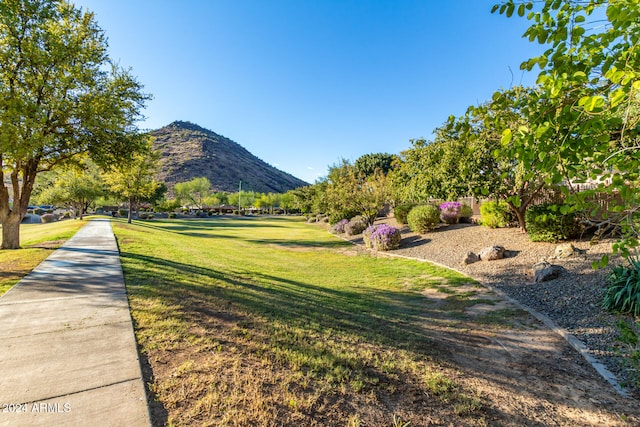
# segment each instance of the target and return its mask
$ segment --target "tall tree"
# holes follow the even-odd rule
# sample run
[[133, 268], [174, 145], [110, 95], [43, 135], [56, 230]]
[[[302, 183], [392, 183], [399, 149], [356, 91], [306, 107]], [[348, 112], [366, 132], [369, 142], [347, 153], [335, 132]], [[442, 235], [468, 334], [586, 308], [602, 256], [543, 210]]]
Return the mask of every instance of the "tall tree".
[[378, 172], [380, 172], [386, 175], [392, 170], [396, 156], [388, 153], [375, 153], [371, 154], [366, 154], [356, 159], [354, 166], [359, 175], [366, 177], [370, 176]]
[[[503, 138], [503, 130], [524, 125], [534, 110], [543, 106], [536, 104], [539, 100], [534, 89], [517, 87], [496, 93], [490, 101], [479, 106], [470, 106], [463, 117], [450, 117], [445, 124], [436, 130], [434, 141], [428, 142], [421, 140], [413, 141], [413, 149], [403, 152], [399, 166], [391, 174], [395, 190], [400, 200], [407, 202], [425, 202], [431, 197], [453, 200], [464, 196], [492, 196], [505, 200], [516, 217], [522, 230], [526, 230], [525, 214], [529, 205], [545, 186], [547, 175], [537, 166], [546, 154], [539, 151], [537, 138], [532, 141], [530, 146], [524, 146]], [[524, 160], [521, 155], [524, 150], [535, 154], [532, 158]]]
[[531, 88], [516, 87], [512, 89], [496, 92], [490, 102], [470, 109], [470, 114], [478, 123], [473, 126], [468, 138], [477, 142], [486, 149], [492, 150], [494, 161], [489, 168], [483, 169], [479, 172], [486, 185], [475, 187], [475, 194], [491, 194], [497, 198], [505, 200], [516, 217], [522, 231], [526, 231], [526, 211], [535, 198], [551, 181], [549, 172], [542, 166], [542, 162], [548, 154], [544, 150], [544, 142], [548, 139], [553, 139], [557, 135], [553, 131], [548, 134], [535, 136], [525, 143], [521, 140], [504, 138], [504, 129], [522, 129], [536, 113], [540, 109], [547, 107], [540, 99], [538, 90]]
[[390, 191], [387, 177], [380, 169], [369, 176], [361, 176], [354, 166], [344, 159], [341, 164], [335, 165], [329, 169], [328, 182], [325, 191], [326, 202], [331, 219], [336, 221], [357, 214], [361, 215], [368, 224], [373, 224], [378, 213], [389, 200]]
[[[549, 47], [544, 53], [523, 63], [520, 68], [530, 70], [537, 66], [540, 70], [538, 81], [540, 101], [546, 108], [539, 108], [523, 127], [505, 129], [503, 137], [504, 143], [528, 147], [537, 139], [540, 151], [548, 154], [539, 158], [542, 168], [550, 174], [552, 182], [578, 183], [590, 182], [597, 184], [594, 192], [616, 194], [617, 205], [594, 223], [621, 225], [625, 237], [621, 245], [636, 246], [638, 242], [638, 219], [640, 212], [639, 172], [640, 165], [640, 3], [636, 0], [596, 0], [574, 1], [546, 0], [538, 3], [508, 0], [494, 6], [494, 10], [509, 17], [515, 15], [526, 18], [532, 23], [523, 36]], [[597, 206], [589, 206], [589, 191], [569, 195], [575, 207], [582, 210], [589, 207], [598, 212]], [[522, 149], [521, 157], [525, 162], [533, 159], [537, 153]]]
[[65, 0], [1, 0], [0, 5], [0, 183], [8, 181], [10, 186], [0, 185], [0, 221], [2, 225], [2, 249], [16, 249], [20, 247], [20, 222], [26, 213], [36, 177], [40, 172], [49, 170], [81, 153], [88, 152], [98, 164], [108, 164], [137, 150], [128, 135], [136, 132], [135, 123], [148, 96], [142, 93], [142, 87], [127, 71], [114, 66], [107, 55], [107, 40], [90, 12], [84, 12]]
[[127, 200], [129, 206], [128, 215], [128, 222], [132, 223], [133, 210], [136, 209], [138, 203], [143, 200], [154, 196], [162, 184], [154, 179], [157, 171], [157, 162], [160, 156], [158, 152], [153, 151], [151, 138], [146, 135], [136, 135], [135, 137], [139, 138], [145, 141], [146, 150], [137, 152], [131, 159], [112, 166], [104, 177], [107, 184], [112, 192], [123, 199]]
[[291, 194], [292, 200], [292, 207], [298, 210], [302, 213], [305, 214], [313, 212], [324, 212], [324, 210], [314, 211], [314, 201], [319, 198], [320, 188], [322, 184], [317, 183], [317, 184], [301, 187], [291, 190], [287, 194]]
[[105, 183], [96, 164], [86, 157], [76, 165], [69, 165], [59, 172], [54, 179], [50, 180], [44, 187], [37, 197], [38, 203], [70, 206], [79, 217], [82, 220], [85, 213], [96, 199], [106, 193]]
[[174, 191], [179, 199], [189, 202], [195, 205], [198, 209], [202, 209], [205, 200], [211, 191], [211, 182], [205, 177], [198, 177], [200, 178], [195, 178], [189, 181], [175, 184]]

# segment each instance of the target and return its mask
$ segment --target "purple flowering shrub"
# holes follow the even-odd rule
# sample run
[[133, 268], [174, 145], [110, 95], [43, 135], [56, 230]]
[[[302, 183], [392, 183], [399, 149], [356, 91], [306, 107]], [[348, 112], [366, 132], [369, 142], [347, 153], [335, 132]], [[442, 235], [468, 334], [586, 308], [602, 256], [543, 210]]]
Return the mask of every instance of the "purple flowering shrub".
[[445, 202], [440, 205], [440, 217], [442, 221], [448, 224], [454, 224], [458, 223], [461, 214], [462, 204], [458, 202]]
[[367, 227], [366, 223], [362, 216], [357, 216], [348, 221], [348, 222], [344, 227], [344, 233], [350, 236], [359, 234], [363, 232]]
[[331, 229], [330, 232], [334, 234], [343, 234], [345, 231], [345, 227], [348, 223], [349, 222], [347, 219], [343, 219], [334, 224]]
[[401, 240], [401, 233], [399, 229], [385, 224], [369, 226], [363, 233], [363, 237], [366, 247], [381, 251], [386, 251], [398, 248]]

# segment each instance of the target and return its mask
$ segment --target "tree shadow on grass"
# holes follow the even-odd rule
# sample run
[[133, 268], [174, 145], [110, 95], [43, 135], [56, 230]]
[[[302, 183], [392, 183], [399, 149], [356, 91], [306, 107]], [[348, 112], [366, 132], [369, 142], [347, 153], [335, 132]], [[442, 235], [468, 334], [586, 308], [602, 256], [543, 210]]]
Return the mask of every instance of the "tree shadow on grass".
[[319, 241], [315, 239], [270, 239], [248, 239], [247, 241], [252, 243], [278, 245], [278, 246], [295, 248], [296, 247], [321, 248], [334, 248], [349, 247], [350, 245], [346, 242], [338, 239], [325, 241]]
[[[255, 228], [259, 227], [272, 228], [283, 228], [283, 225], [275, 224], [271, 217], [267, 220], [257, 217], [253, 218], [243, 217], [232, 218], [222, 217], [211, 217], [204, 219], [172, 219], [150, 220], [133, 220], [132, 224], [143, 227], [170, 232], [178, 232], [188, 230], [211, 230], [217, 228]], [[121, 218], [112, 218], [112, 222], [119, 223], [124, 225], [128, 224], [127, 219]]]
[[[445, 307], [431, 304], [424, 296], [416, 292], [373, 289], [353, 290], [337, 290], [317, 285], [261, 273], [238, 270], [224, 272], [153, 257], [122, 252], [126, 280], [132, 294], [151, 299], [159, 297], [169, 301], [171, 306], [179, 307], [173, 314], [191, 322], [202, 317], [226, 316], [215, 307], [228, 307], [231, 303], [241, 312], [308, 331], [310, 337], [326, 331], [339, 335], [357, 335], [365, 342], [413, 352], [418, 358], [425, 357], [439, 360], [445, 364], [454, 348], [442, 341], [441, 319], [449, 319], [451, 315]], [[322, 347], [315, 347], [309, 342], [295, 341], [279, 343], [294, 350], [320, 357], [328, 350]], [[459, 347], [464, 345], [467, 335], [461, 332], [448, 334], [448, 340], [456, 341]], [[176, 282], [164, 279], [175, 276], [176, 272], [187, 279]], [[144, 267], [148, 262], [155, 266], [153, 274]], [[220, 285], [210, 284], [212, 279], [219, 281]]]
[[[205, 305], [207, 300], [212, 297], [222, 304], [231, 302], [246, 312], [304, 328], [312, 325], [316, 328], [352, 333], [356, 332], [377, 343], [432, 354], [428, 332], [416, 321], [424, 318], [423, 296], [415, 293], [374, 290], [353, 291], [339, 290], [265, 274], [240, 270], [223, 272], [208, 268], [195, 266], [154, 257], [122, 252], [122, 256], [126, 281], [132, 293], [149, 298], [160, 297], [170, 299], [171, 303], [181, 307], [179, 315], [183, 315], [187, 318], [196, 317], [203, 307], [198, 304], [184, 304], [186, 293], [193, 302], [198, 301]], [[187, 278], [176, 284], [164, 278], [176, 276]], [[143, 267], [147, 262], [154, 266], [154, 273]], [[211, 279], [220, 282], [220, 286], [203, 284], [211, 283]], [[205, 309], [203, 313], [210, 316], [211, 312]]]

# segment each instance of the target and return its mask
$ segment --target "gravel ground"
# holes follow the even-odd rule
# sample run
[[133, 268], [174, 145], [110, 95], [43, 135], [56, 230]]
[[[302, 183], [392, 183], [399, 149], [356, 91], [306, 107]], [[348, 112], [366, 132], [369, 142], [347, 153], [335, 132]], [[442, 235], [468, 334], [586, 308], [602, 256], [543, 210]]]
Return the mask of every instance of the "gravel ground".
[[[530, 241], [527, 235], [514, 228], [492, 229], [472, 224], [444, 225], [437, 230], [424, 235], [416, 235], [405, 226], [401, 228], [403, 238], [400, 248], [389, 253], [432, 261], [460, 271], [486, 284], [499, 289], [522, 304], [546, 315], [585, 344], [591, 354], [607, 366], [610, 371], [616, 375], [622, 384], [629, 380], [629, 371], [625, 366], [624, 359], [618, 356], [616, 350], [620, 346], [616, 339], [619, 335], [615, 326], [619, 318], [604, 311], [600, 306], [606, 287], [606, 277], [611, 267], [593, 271], [591, 264], [606, 254], [610, 254], [613, 241], [609, 240], [593, 243], [586, 238], [570, 242], [583, 254], [565, 259], [553, 259], [557, 244]], [[567, 271], [558, 278], [547, 282], [534, 283], [532, 265], [544, 259], [551, 263], [563, 266]], [[468, 252], [478, 253], [481, 249], [494, 245], [502, 245], [506, 250], [506, 258], [494, 261], [482, 261], [467, 265], [462, 262]], [[614, 258], [609, 265], [620, 263], [622, 259]], [[383, 221], [395, 225], [393, 217]], [[640, 394], [638, 389], [631, 391], [636, 395]]]

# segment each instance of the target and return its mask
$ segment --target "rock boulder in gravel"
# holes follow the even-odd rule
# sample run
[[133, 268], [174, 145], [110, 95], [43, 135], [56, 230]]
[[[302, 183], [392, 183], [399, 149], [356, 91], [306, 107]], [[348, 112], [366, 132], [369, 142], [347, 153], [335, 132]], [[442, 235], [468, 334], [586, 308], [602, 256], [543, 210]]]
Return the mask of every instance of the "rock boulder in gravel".
[[534, 282], [538, 283], [556, 279], [566, 271], [563, 266], [551, 264], [546, 261], [542, 261], [533, 265]]
[[554, 258], [561, 259], [568, 258], [574, 256], [576, 253], [576, 248], [570, 243], [564, 243], [559, 245], [555, 248], [554, 257]]
[[494, 245], [483, 249], [479, 252], [478, 257], [483, 261], [489, 261], [496, 260], [504, 258], [505, 248], [499, 245]]
[[467, 265], [470, 264], [480, 261], [480, 260], [479, 256], [472, 252], [468, 252], [466, 256], [463, 261], [463, 263]]

